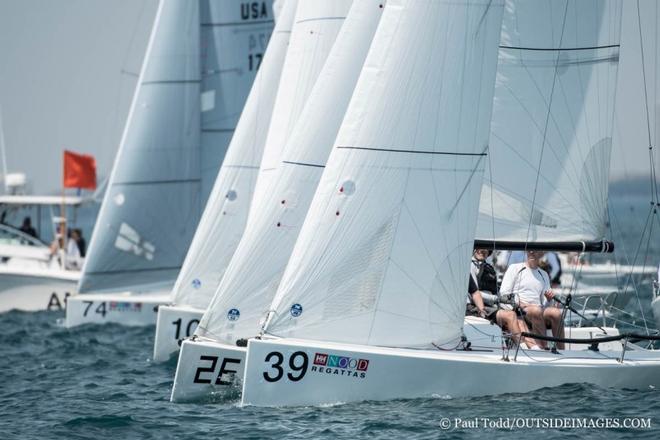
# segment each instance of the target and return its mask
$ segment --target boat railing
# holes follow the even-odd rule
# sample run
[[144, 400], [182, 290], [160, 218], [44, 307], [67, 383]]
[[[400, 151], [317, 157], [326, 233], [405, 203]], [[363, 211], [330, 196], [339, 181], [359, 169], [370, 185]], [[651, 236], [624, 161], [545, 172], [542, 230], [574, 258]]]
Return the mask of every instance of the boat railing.
[[[622, 350], [621, 357], [616, 360], [622, 364], [625, 354], [628, 349], [628, 344], [643, 341], [660, 341], [660, 334], [621, 333], [617, 335], [597, 337], [598, 338], [563, 338], [552, 336], [544, 335], [528, 332], [521, 332], [520, 337], [527, 337], [548, 342], [572, 344], [578, 344], [589, 345], [589, 350], [599, 352], [598, 345], [601, 343], [618, 341], [622, 341]], [[516, 344], [516, 350], [514, 356], [514, 361], [517, 361], [517, 356], [520, 348], [520, 344]], [[557, 353], [556, 347], [552, 351]]]

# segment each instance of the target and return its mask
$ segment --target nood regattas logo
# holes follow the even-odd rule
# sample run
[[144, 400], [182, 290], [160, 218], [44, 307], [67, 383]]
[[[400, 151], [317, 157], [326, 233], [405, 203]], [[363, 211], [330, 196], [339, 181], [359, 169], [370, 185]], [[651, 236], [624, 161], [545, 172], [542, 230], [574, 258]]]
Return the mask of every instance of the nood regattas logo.
[[327, 354], [325, 353], [315, 353], [313, 364], [310, 371], [341, 376], [357, 378], [365, 378], [369, 364], [369, 360]]
[[142, 303], [120, 302], [115, 302], [113, 301], [109, 303], [109, 310], [117, 312], [142, 312]]

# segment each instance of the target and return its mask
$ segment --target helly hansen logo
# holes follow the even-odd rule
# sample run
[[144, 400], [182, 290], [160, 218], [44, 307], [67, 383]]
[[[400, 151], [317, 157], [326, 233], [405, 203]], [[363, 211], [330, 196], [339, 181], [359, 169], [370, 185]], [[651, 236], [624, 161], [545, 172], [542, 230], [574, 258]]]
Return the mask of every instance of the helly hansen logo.
[[314, 357], [314, 365], [331, 367], [361, 371], [367, 371], [369, 364], [369, 360], [365, 359], [351, 358], [342, 356], [330, 355], [323, 353], [316, 353]]

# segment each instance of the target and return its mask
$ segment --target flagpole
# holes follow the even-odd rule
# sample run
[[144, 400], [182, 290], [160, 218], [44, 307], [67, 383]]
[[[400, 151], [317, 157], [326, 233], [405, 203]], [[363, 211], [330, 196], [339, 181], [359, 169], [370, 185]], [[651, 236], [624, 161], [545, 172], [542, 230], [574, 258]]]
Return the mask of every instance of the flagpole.
[[0, 105], [0, 153], [2, 160], [3, 181], [5, 189], [5, 193], [9, 195], [9, 188], [7, 182], [7, 174], [8, 172], [6, 154], [6, 148], [4, 135], [4, 131], [2, 121], [2, 108]]
[[67, 219], [65, 199], [65, 191], [66, 161], [65, 157], [66, 153], [66, 149], [63, 154], [63, 167], [62, 190], [61, 217], [64, 221], [59, 225], [62, 236], [62, 253], [63, 257], [61, 263], [61, 269], [66, 271], [66, 262], [67, 254], [66, 256], [67, 240], [67, 229], [66, 225], [67, 223]]

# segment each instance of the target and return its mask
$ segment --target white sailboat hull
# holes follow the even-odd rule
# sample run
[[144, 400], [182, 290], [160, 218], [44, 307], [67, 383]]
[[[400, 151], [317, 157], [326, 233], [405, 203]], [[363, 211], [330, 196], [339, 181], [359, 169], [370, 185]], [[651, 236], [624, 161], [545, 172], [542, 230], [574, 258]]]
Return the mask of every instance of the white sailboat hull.
[[211, 398], [215, 396], [224, 397], [240, 394], [241, 386], [245, 369], [246, 347], [241, 347], [205, 340], [184, 340], [181, 347], [174, 383], [170, 400], [174, 402], [192, 401]]
[[503, 361], [501, 351], [482, 352], [413, 350], [294, 340], [249, 340], [241, 403], [262, 406], [314, 405], [369, 400], [385, 400], [407, 398], [425, 398], [443, 396], [459, 397], [529, 392], [540, 388], [557, 386], [568, 383], [588, 383], [604, 387], [646, 389], [660, 386], [660, 354], [651, 351], [639, 350], [626, 352], [623, 363], [617, 360], [623, 351], [566, 351], [558, 354], [542, 351], [527, 351], [519, 353], [516, 360]]
[[[171, 397], [171, 401], [176, 402], [193, 401], [240, 394], [241, 390], [236, 388], [242, 382], [245, 372], [246, 347], [239, 347], [206, 339], [186, 339], [182, 343]], [[483, 319], [474, 317], [465, 317], [464, 334], [474, 350], [489, 350], [501, 356], [502, 337], [500, 328]], [[566, 336], [574, 338], [586, 338], [604, 336], [598, 328], [566, 328]], [[616, 349], [621, 346], [619, 342], [601, 344], [601, 349]], [[606, 328], [608, 336], [617, 335], [618, 331], [613, 328]], [[586, 346], [577, 346], [569, 347], [576, 350], [585, 350]]]
[[183, 306], [160, 306], [157, 313], [157, 319], [154, 346], [154, 351], [153, 360], [157, 362], [163, 362], [168, 360], [172, 354], [177, 352], [180, 348], [181, 344], [184, 339], [192, 336], [204, 313], [204, 310]]
[[81, 273], [73, 271], [65, 271], [58, 269], [42, 268], [21, 269], [14, 267], [0, 267], [0, 313], [14, 309], [24, 311], [52, 311], [65, 310], [68, 299], [77, 294], [77, 284]]
[[115, 323], [130, 326], [141, 326], [156, 325], [158, 307], [171, 301], [169, 293], [136, 294], [127, 293], [95, 294], [89, 294], [79, 295], [74, 298], [69, 299], [66, 312], [65, 327], [70, 328], [85, 324], [94, 324]]

